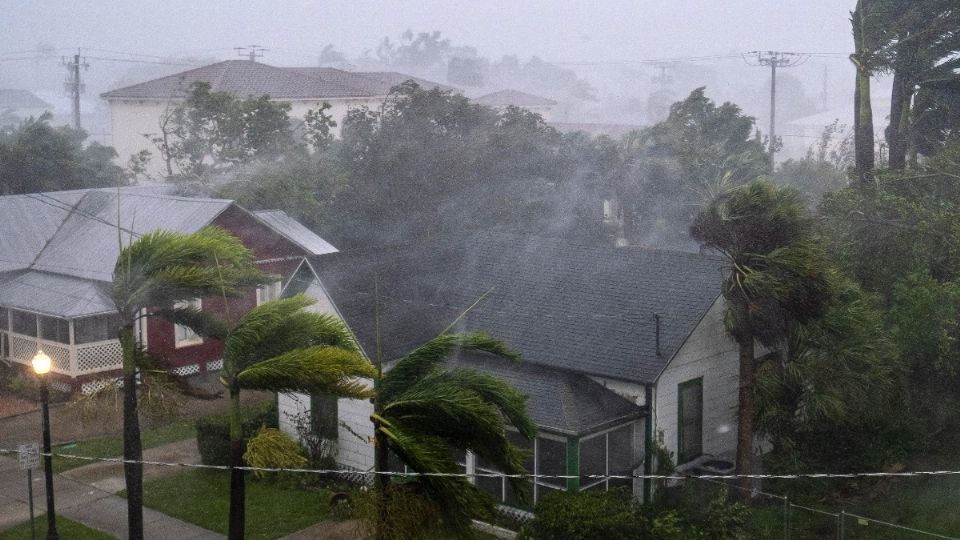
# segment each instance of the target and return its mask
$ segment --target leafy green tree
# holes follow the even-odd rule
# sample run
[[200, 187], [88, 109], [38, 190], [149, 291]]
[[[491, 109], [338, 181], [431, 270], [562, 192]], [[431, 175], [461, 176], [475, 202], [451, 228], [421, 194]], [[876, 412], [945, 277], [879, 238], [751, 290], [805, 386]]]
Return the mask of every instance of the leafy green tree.
[[275, 158], [296, 147], [288, 115], [290, 104], [274, 102], [267, 95], [241, 99], [225, 92], [213, 92], [207, 82], [193, 82], [184, 102], [168, 110], [161, 119], [161, 135], [152, 138], [166, 164], [168, 175], [179, 174], [200, 178], [223, 171], [237, 165]]
[[[781, 345], [792, 323], [803, 323], [822, 316], [836, 297], [836, 279], [821, 243], [815, 238], [812, 218], [807, 211], [798, 192], [789, 188], [778, 187], [765, 180], [757, 180], [719, 195], [697, 215], [690, 228], [691, 236], [705, 247], [717, 250], [727, 259], [729, 267], [722, 290], [726, 305], [725, 326], [737, 344], [739, 360], [738, 427], [736, 466], [739, 474], [750, 474], [752, 457], [756, 358], [755, 341], [770, 349]], [[738, 483], [749, 494], [749, 478], [741, 478]]]
[[[579, 220], [569, 219], [578, 204], [592, 194], [588, 188], [595, 176], [576, 163], [579, 156], [563, 155], [570, 150], [591, 151], [587, 145], [579, 145], [574, 138], [561, 135], [538, 115], [515, 106], [502, 111], [479, 105], [462, 96], [437, 90], [421, 90], [416, 84], [408, 83], [395, 88], [382, 111], [353, 110], [344, 121], [342, 140], [334, 147], [338, 162], [349, 177], [345, 188], [336, 198], [328, 225], [338, 245], [348, 246], [404, 242], [444, 232], [496, 228], [557, 236], [576, 230]], [[594, 204], [595, 221], [599, 221], [599, 200]]]
[[[946, 120], [955, 130], [960, 124], [960, 115], [951, 112], [956, 101], [956, 92], [960, 87], [960, 77], [954, 72], [960, 64], [960, 13], [952, 0], [913, 0], [894, 2], [888, 8], [895, 12], [890, 16], [887, 40], [881, 52], [885, 69], [893, 73], [890, 120], [886, 135], [889, 146], [889, 168], [896, 170], [904, 169], [910, 145], [926, 155], [931, 155], [943, 141], [925, 120]], [[943, 107], [942, 114], [933, 116], [923, 115], [925, 109]], [[915, 94], [920, 107], [911, 106]]]
[[729, 103], [717, 106], [706, 95], [703, 87], [695, 90], [685, 99], [672, 105], [667, 119], [647, 129], [631, 134], [624, 142], [625, 160], [630, 164], [618, 190], [625, 213], [626, 228], [630, 237], [639, 242], [657, 245], [678, 245], [687, 241], [683, 231], [696, 214], [697, 209], [719, 193], [770, 172], [762, 143], [753, 137], [754, 119], [744, 115], [736, 105]]
[[253, 264], [252, 253], [236, 238], [220, 228], [209, 227], [188, 235], [164, 231], [145, 234], [121, 250], [113, 272], [113, 299], [119, 314], [120, 324], [118, 332], [123, 361], [123, 422], [124, 472], [127, 492], [128, 526], [129, 539], [143, 539], [143, 517], [142, 448], [138, 413], [137, 378], [148, 365], [148, 359], [135, 340], [134, 327], [148, 309], [152, 314], [192, 327], [200, 333], [210, 335], [221, 331], [222, 325], [215, 319], [195, 310], [179, 307], [177, 303], [205, 296], [229, 296], [239, 294], [244, 287], [260, 282], [264, 278]]
[[902, 407], [904, 370], [893, 340], [889, 338], [884, 319], [885, 314], [879, 296], [865, 293], [851, 280], [843, 280], [837, 300], [820, 318], [803, 323], [790, 323], [783, 347], [765, 358], [758, 366], [756, 398], [756, 432], [769, 438], [774, 448], [769, 462], [780, 472], [794, 472], [832, 468], [842, 470], [875, 470], [899, 459], [904, 449], [902, 426], [897, 422], [904, 417], [896, 410]]
[[[456, 473], [462, 471], [455, 458], [457, 450], [468, 450], [506, 474], [523, 474], [524, 453], [508, 441], [505, 425], [510, 424], [529, 440], [535, 436], [535, 426], [525, 411], [526, 397], [506, 383], [494, 377], [468, 369], [445, 369], [446, 361], [459, 351], [476, 351], [512, 359], [518, 358], [500, 342], [482, 333], [449, 334], [444, 333], [427, 342], [397, 361], [392, 368], [378, 376], [375, 383], [374, 413], [371, 418], [374, 424], [375, 470], [380, 473], [389, 471], [389, 458], [391, 454], [416, 473]], [[472, 518], [492, 514], [494, 501], [462, 477], [419, 476], [413, 482], [437, 510], [443, 529], [459, 538], [470, 536]], [[381, 510], [376, 536], [381, 539], [391, 537], [385, 509], [394, 490], [403, 489], [384, 474], [377, 474], [376, 483]], [[511, 477], [510, 482], [518, 493], [524, 493], [524, 481]]]
[[51, 114], [46, 113], [37, 118], [29, 118], [13, 128], [0, 129], [0, 194], [31, 193], [93, 187], [124, 186], [127, 182], [126, 172], [112, 161], [116, 154], [112, 148], [95, 142], [84, 144], [87, 135], [84, 131], [65, 126], [54, 127], [50, 125]]
[[279, 392], [299, 392], [360, 399], [370, 397], [372, 391], [357, 378], [373, 378], [376, 372], [372, 365], [360, 355], [352, 337], [343, 323], [334, 317], [303, 310], [313, 302], [301, 295], [267, 302], [246, 313], [224, 336], [224, 364], [221, 380], [230, 393], [230, 410], [231, 468], [229, 538], [244, 539], [245, 521], [245, 489], [243, 456], [245, 449], [240, 420], [240, 391], [246, 389]]

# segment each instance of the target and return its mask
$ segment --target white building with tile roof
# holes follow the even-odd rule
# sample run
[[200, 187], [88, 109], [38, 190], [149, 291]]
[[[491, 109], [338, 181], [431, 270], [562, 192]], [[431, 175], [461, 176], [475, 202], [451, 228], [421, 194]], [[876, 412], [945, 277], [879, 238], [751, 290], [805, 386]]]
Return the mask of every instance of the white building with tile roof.
[[277, 67], [247, 60], [228, 60], [102, 93], [101, 97], [109, 103], [111, 114], [111, 145], [116, 149], [119, 163], [125, 164], [131, 155], [147, 149], [154, 156], [148, 167], [147, 173], [158, 178], [166, 173], [155, 144], [150, 140], [161, 133], [160, 123], [167, 113], [183, 101], [193, 82], [208, 82], [214, 92], [226, 92], [241, 98], [269, 95], [272, 100], [287, 103], [291, 106], [289, 115], [292, 120], [302, 120], [308, 110], [319, 108], [325, 102], [331, 106], [328, 112], [338, 124], [332, 133], [336, 136], [349, 110], [362, 107], [379, 108], [393, 87], [407, 80], [412, 80], [425, 88], [439, 88], [443, 90], [457, 90], [452, 87], [396, 72], [352, 72], [333, 68], [317, 67]]

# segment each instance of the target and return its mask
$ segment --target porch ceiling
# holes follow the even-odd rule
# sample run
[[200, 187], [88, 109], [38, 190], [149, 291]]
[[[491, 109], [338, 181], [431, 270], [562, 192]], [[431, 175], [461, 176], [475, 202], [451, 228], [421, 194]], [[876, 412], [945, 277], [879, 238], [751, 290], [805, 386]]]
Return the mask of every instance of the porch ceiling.
[[37, 271], [30, 271], [0, 280], [0, 297], [3, 307], [10, 307], [62, 318], [74, 318], [114, 312], [116, 308], [111, 297], [109, 284], [63, 275]]

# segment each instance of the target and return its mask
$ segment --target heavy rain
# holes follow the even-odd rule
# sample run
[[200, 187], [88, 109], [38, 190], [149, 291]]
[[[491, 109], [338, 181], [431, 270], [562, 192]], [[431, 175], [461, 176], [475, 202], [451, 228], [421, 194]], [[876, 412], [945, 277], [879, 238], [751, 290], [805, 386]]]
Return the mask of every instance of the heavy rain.
[[960, 538], [960, 344], [960, 11], [955, 0], [684, 1], [404, 1], [20, 2], [6, 0], [0, 47], [0, 538], [512, 539]]

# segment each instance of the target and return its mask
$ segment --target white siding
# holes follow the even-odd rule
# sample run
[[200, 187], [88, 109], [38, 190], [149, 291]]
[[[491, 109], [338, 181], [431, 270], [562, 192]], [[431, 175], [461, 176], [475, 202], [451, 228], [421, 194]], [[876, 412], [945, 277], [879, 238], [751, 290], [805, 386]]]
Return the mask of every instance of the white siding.
[[278, 395], [278, 414], [279, 426], [281, 430], [297, 439], [298, 435], [295, 425], [295, 418], [299, 415], [308, 415], [310, 410], [310, 396], [305, 394], [295, 393], [282, 393]]
[[[147, 167], [147, 174], [159, 180], [166, 176], [166, 167], [160, 152], [149, 138], [160, 136], [160, 121], [164, 114], [178, 105], [181, 100], [133, 99], [111, 99], [109, 102], [111, 114], [111, 144], [117, 152], [116, 163], [121, 166], [126, 166], [130, 156], [144, 150], [150, 150], [152, 157]], [[288, 114], [291, 119], [302, 120], [309, 109], [316, 109], [325, 101], [332, 106], [327, 112], [338, 124], [331, 131], [334, 136], [339, 136], [343, 121], [350, 109], [366, 106], [373, 110], [379, 109], [383, 102], [384, 97], [370, 97], [368, 98], [340, 98], [286, 101], [292, 106]]]
[[338, 411], [341, 424], [338, 429], [338, 446], [337, 461], [340, 465], [359, 470], [367, 470], [372, 469], [374, 464], [373, 427], [370, 417], [373, 413], [373, 405], [369, 400], [339, 399], [338, 404]]
[[640, 384], [594, 376], [590, 376], [591, 379], [607, 388], [613, 392], [629, 400], [639, 407], [645, 406], [645, 386]]
[[731, 457], [736, 449], [736, 418], [738, 398], [738, 357], [736, 344], [727, 334], [723, 323], [724, 305], [722, 299], [718, 299], [660, 376], [656, 386], [655, 409], [655, 427], [662, 432], [664, 445], [676, 458], [678, 451], [677, 431], [678, 411], [677, 391], [679, 383], [702, 377], [703, 399], [703, 453]]

